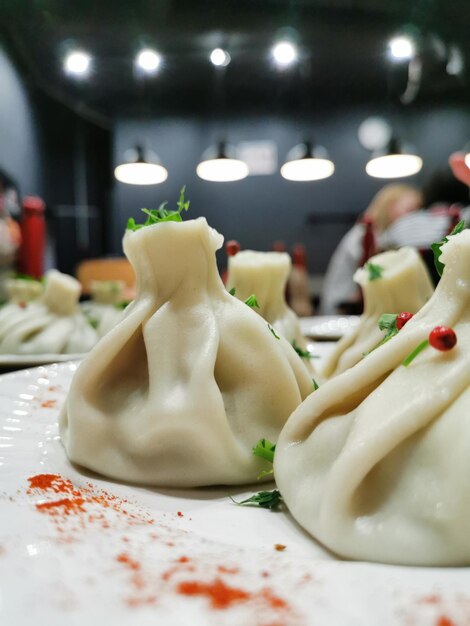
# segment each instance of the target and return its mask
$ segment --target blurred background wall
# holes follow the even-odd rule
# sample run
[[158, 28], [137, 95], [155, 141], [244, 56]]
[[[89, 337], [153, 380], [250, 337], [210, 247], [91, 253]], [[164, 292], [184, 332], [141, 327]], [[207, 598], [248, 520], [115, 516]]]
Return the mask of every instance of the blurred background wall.
[[[284, 240], [288, 246], [298, 241], [307, 244], [309, 267], [313, 273], [323, 272], [339, 238], [365, 209], [373, 196], [385, 182], [367, 175], [364, 168], [369, 155], [359, 142], [357, 133], [360, 123], [366, 118], [377, 113], [376, 108], [355, 105], [332, 110], [327, 108], [306, 119], [283, 117], [204, 119], [166, 117], [143, 120], [119, 119], [114, 126], [113, 156], [114, 166], [122, 161], [125, 150], [137, 143], [154, 147], [170, 173], [168, 180], [159, 186], [138, 187], [115, 182], [113, 197], [113, 251], [120, 252], [122, 235], [128, 216], [138, 216], [138, 207], [156, 208], [163, 201], [176, 202], [180, 187], [185, 184], [192, 203], [191, 212], [193, 216], [205, 215], [210, 223], [228, 239], [238, 239], [243, 247], [270, 250], [274, 240]], [[254, 176], [233, 183], [209, 183], [198, 178], [194, 169], [205, 149], [224, 135], [236, 137], [237, 141], [272, 140], [277, 145], [279, 167], [291, 147], [308, 135], [327, 147], [337, 169], [332, 177], [312, 183], [286, 181], [279, 174]], [[387, 116], [397, 128], [401, 128], [423, 158], [425, 165], [420, 173], [409, 180], [410, 184], [421, 185], [437, 168], [446, 166], [448, 154], [459, 149], [466, 137], [470, 137], [470, 107], [454, 106], [417, 107], [408, 112], [405, 120], [392, 112]]]
[[43, 194], [43, 167], [46, 157], [42, 153], [40, 138], [40, 129], [34, 97], [6, 50], [0, 44], [0, 168], [16, 182], [22, 194]]
[[[121, 237], [128, 216], [138, 216], [140, 207], [156, 207], [165, 200], [175, 203], [180, 187], [185, 183], [193, 217], [202, 215], [227, 238], [238, 238], [243, 247], [270, 249], [274, 240], [283, 240], [289, 248], [296, 242], [306, 243], [310, 272], [322, 273], [335, 246], [387, 180], [370, 178], [363, 169], [371, 154], [358, 140], [359, 125], [370, 116], [381, 115], [401, 138], [412, 144], [425, 163], [420, 173], [401, 181], [420, 186], [440, 167], [446, 167], [449, 153], [463, 148], [470, 138], [470, 53], [468, 33], [470, 10], [469, 0], [455, 0], [451, 3], [368, 0], [216, 0], [116, 1], [62, 3], [56, 0], [6, 2], [0, 14], [0, 173], [15, 181], [21, 194], [39, 194], [46, 202], [51, 262], [71, 274], [81, 259], [121, 253]], [[277, 151], [275, 169], [271, 175], [254, 175], [233, 183], [209, 183], [197, 177], [195, 169], [206, 149], [223, 137], [232, 143], [270, 141]], [[307, 138], [325, 146], [337, 169], [332, 177], [314, 182], [288, 182], [278, 172], [290, 148]], [[170, 174], [166, 183], [144, 187], [119, 183], [113, 176], [114, 167], [124, 161], [126, 151], [139, 143], [155, 151]], [[290, 41], [297, 51], [295, 62], [285, 68], [273, 61], [273, 46], [279, 41]], [[68, 56], [78, 49], [89, 55], [90, 71], [73, 73], [66, 69]], [[157, 71], [145, 73], [137, 64], [139, 52], [148, 48], [157, 52], [161, 61]], [[401, 59], [391, 55], [391, 41], [405, 36], [413, 51]], [[218, 67], [210, 61], [211, 50], [224, 47], [232, 58], [227, 66]]]

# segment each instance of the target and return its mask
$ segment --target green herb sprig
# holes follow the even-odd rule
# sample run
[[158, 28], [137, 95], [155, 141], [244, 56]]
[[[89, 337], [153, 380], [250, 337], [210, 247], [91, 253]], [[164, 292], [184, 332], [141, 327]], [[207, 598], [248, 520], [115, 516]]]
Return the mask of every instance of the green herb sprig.
[[412, 362], [425, 348], [429, 346], [429, 341], [430, 340], [426, 339], [419, 344], [404, 360], [402, 363], [403, 366], [408, 367]]
[[130, 303], [130, 301], [122, 301], [120, 302], [116, 303], [115, 302], [114, 307], [119, 310], [124, 310]]
[[266, 460], [271, 463], [273, 463], [276, 444], [264, 438], [263, 438], [258, 441], [256, 445], [252, 450], [253, 455], [257, 456]]
[[[261, 491], [242, 501], [238, 502], [231, 498], [236, 504], [243, 506], [254, 506], [271, 510], [277, 510], [281, 505], [283, 501], [280, 491], [276, 489], [272, 491]], [[276, 444], [262, 437], [252, 449], [253, 454], [273, 464]], [[272, 468], [268, 470], [264, 470], [258, 475], [257, 479], [273, 474], [274, 470]]]
[[434, 254], [434, 262], [437, 272], [441, 277], [445, 267], [445, 266], [440, 260], [442, 252], [442, 246], [449, 241], [449, 237], [457, 234], [461, 232], [466, 228], [464, 220], [461, 220], [455, 227], [449, 235], [444, 237], [441, 241], [432, 244], [431, 248]]
[[231, 500], [238, 505], [243, 506], [255, 506], [261, 508], [272, 510], [278, 510], [283, 502], [282, 497], [278, 489], [270, 491], [261, 491], [242, 501], [236, 501], [231, 496]]
[[268, 327], [270, 331], [276, 339], [280, 340], [280, 336], [278, 335], [274, 329], [271, 324], [268, 323]]
[[252, 308], [260, 308], [259, 304], [255, 295], [253, 294], [251, 294], [244, 302], [246, 303], [245, 304]]
[[312, 359], [319, 358], [318, 356], [314, 355], [310, 352], [308, 350], [304, 350], [296, 343], [295, 338], [292, 343], [292, 346], [297, 354], [298, 354], [300, 358], [307, 359]]
[[369, 281], [373, 281], [382, 278], [382, 276], [384, 269], [382, 266], [368, 262], [367, 262], [365, 267], [367, 268]]
[[184, 185], [180, 191], [180, 195], [177, 204], [177, 210], [174, 211], [166, 209], [168, 202], [165, 202], [160, 205], [158, 209], [148, 209], [144, 208], [140, 210], [147, 215], [147, 221], [143, 224], [137, 224], [134, 218], [129, 218], [127, 225], [128, 230], [136, 231], [144, 227], [163, 222], [167, 222], [171, 221], [182, 222], [181, 212], [189, 210], [190, 202], [189, 200], [185, 201], [185, 192], [186, 188]]
[[236, 294], [236, 288], [234, 287], [230, 289], [229, 292], [230, 295], [235, 296]]
[[315, 391], [319, 389], [319, 385], [313, 377], [312, 380], [313, 391]]

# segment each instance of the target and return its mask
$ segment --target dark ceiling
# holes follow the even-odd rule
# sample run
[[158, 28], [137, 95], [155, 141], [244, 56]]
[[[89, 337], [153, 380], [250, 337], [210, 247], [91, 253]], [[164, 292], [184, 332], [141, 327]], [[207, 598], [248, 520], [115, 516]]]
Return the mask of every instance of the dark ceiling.
[[[418, 44], [421, 76], [412, 104], [432, 101], [469, 100], [470, 44], [470, 0], [309, 0], [286, 1], [278, 0], [73, 0], [3, 0], [2, 27], [5, 42], [28, 78], [48, 94], [105, 125], [120, 115], [165, 114], [210, 115], [240, 113], [274, 113], [307, 114], [310, 109], [366, 100], [372, 102], [398, 101], [406, 86], [408, 76], [407, 64], [393, 64], [386, 55], [387, 42], [394, 34], [406, 32], [414, 37]], [[296, 38], [301, 52], [301, 62], [293, 68], [280, 72], [270, 63], [269, 50], [273, 41], [285, 31]], [[94, 56], [93, 74], [86, 80], [78, 81], [65, 76], [62, 70], [62, 59], [65, 51], [74, 45], [87, 50]], [[144, 45], [154, 46], [163, 56], [165, 62], [157, 75], [143, 79], [134, 73], [133, 62], [134, 55]], [[209, 51], [218, 46], [227, 48], [233, 60], [226, 70], [215, 69], [208, 60]], [[460, 75], [449, 75], [446, 70], [451, 46], [457, 46], [468, 65]]]

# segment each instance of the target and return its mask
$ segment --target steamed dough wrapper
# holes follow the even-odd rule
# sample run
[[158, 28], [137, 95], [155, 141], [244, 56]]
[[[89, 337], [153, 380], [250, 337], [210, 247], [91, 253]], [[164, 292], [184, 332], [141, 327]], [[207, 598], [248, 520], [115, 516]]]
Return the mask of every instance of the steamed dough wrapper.
[[78, 303], [81, 289], [78, 280], [52, 269], [46, 276], [46, 283], [43, 295], [33, 303], [24, 308], [18, 307], [19, 311], [16, 315], [12, 314], [4, 318], [0, 315], [0, 354], [21, 354], [25, 355], [42, 354], [79, 354], [89, 351], [95, 344], [98, 338], [96, 333], [79, 310]]
[[415, 313], [428, 301], [433, 292], [433, 286], [426, 267], [418, 252], [412, 247], [404, 247], [398, 250], [381, 253], [371, 258], [369, 262], [382, 268], [382, 276], [371, 281], [367, 265], [357, 270], [354, 279], [362, 288], [364, 300], [364, 312], [357, 327], [352, 332], [341, 339], [326, 361], [322, 371], [323, 376], [327, 378], [338, 375], [357, 363], [383, 339], [384, 333], [378, 328], [378, 321], [382, 314], [406, 312]]
[[37, 302], [43, 291], [43, 284], [39, 281], [27, 278], [12, 278], [5, 281], [5, 289], [8, 299], [7, 303], [0, 307], [0, 336], [4, 336], [5, 333], [12, 325], [17, 323], [33, 312]]
[[43, 285], [41, 281], [28, 278], [12, 278], [5, 281], [5, 288], [8, 300], [8, 303], [19, 304], [29, 303], [38, 299], [43, 294]]
[[[443, 276], [430, 301], [390, 340], [351, 369], [320, 387], [291, 416], [278, 441], [274, 462], [276, 482], [293, 516], [314, 537], [341, 556], [390, 563], [421, 565], [470, 565], [470, 234], [468, 230], [451, 238], [442, 248]], [[440, 324], [454, 329], [458, 344], [447, 353], [428, 346], [405, 368], [401, 362]]]
[[74, 379], [60, 419], [62, 441], [71, 460], [100, 473], [121, 480], [160, 486], [192, 486], [218, 484], [241, 484], [254, 481], [265, 463], [252, 454], [252, 448], [262, 436], [276, 440], [288, 416], [312, 390], [312, 382], [302, 362], [284, 339], [276, 339], [263, 319], [226, 291], [217, 271], [215, 252], [223, 244], [223, 237], [208, 226], [204, 218], [183, 222], [162, 222], [133, 231], [127, 230], [123, 242], [125, 252], [134, 268], [137, 279], [137, 297], [126, 310], [120, 323], [104, 337], [81, 365]]
[[100, 337], [104, 336], [110, 330], [119, 322], [122, 317], [123, 313], [124, 289], [125, 285], [123, 281], [113, 281], [92, 281], [90, 286], [91, 296], [92, 300], [84, 302], [81, 306], [83, 312], [90, 322], [96, 329]]
[[298, 317], [287, 304], [285, 297], [286, 286], [291, 269], [291, 259], [287, 253], [275, 252], [262, 252], [246, 250], [228, 258], [228, 271], [227, 286], [229, 290], [235, 288], [235, 296], [244, 302], [253, 293], [256, 297], [260, 308], [253, 309], [275, 328], [276, 332], [285, 337], [290, 344], [295, 344], [306, 351], [306, 344], [300, 328]]

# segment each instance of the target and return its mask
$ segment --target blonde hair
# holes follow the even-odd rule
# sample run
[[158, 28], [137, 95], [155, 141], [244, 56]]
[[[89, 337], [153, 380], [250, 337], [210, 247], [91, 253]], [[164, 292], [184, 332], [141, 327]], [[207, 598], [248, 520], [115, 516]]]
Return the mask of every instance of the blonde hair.
[[365, 212], [364, 215], [371, 218], [378, 232], [382, 232], [387, 229], [394, 220], [391, 210], [399, 199], [405, 196], [414, 196], [416, 200], [416, 210], [422, 206], [423, 198], [422, 193], [417, 189], [410, 185], [393, 183], [384, 186], [373, 198]]

